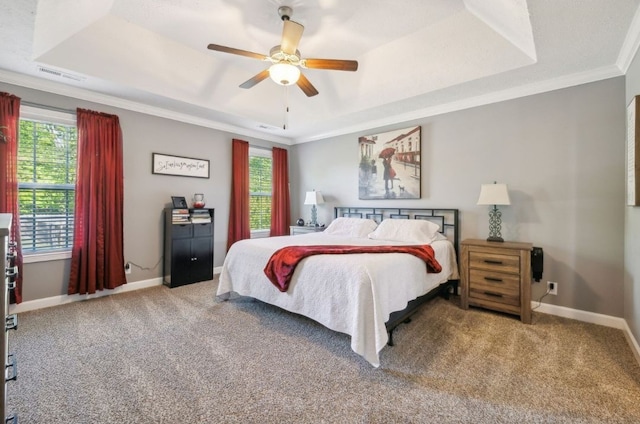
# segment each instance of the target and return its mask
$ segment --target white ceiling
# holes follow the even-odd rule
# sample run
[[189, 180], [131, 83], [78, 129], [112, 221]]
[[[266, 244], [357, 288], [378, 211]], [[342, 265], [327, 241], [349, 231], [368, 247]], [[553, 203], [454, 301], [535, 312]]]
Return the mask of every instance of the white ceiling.
[[[0, 0], [0, 81], [176, 119], [249, 136], [291, 144], [408, 121], [412, 119], [625, 74], [640, 40], [639, 0], [241, 0]], [[359, 61], [358, 72], [302, 69], [320, 94], [308, 98], [296, 85], [285, 89], [268, 79], [247, 90], [237, 86], [269, 66], [260, 60], [208, 50], [206, 45], [213, 43], [267, 55], [280, 42], [283, 24], [276, 10], [282, 5], [293, 7], [292, 19], [306, 27], [298, 48], [303, 58], [348, 59]]]

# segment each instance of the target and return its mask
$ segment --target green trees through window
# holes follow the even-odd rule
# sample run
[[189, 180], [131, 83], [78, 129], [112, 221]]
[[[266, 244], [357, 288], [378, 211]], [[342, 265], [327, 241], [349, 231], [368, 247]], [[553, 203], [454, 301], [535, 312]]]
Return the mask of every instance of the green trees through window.
[[77, 130], [75, 126], [21, 119], [20, 124], [18, 150], [18, 166], [20, 225], [22, 248], [26, 254], [45, 251], [60, 250], [68, 250], [72, 248], [77, 152]]
[[250, 195], [250, 228], [252, 231], [259, 230], [270, 230], [271, 210], [272, 178], [272, 161], [271, 157], [261, 156], [255, 156], [250, 153], [249, 161]]

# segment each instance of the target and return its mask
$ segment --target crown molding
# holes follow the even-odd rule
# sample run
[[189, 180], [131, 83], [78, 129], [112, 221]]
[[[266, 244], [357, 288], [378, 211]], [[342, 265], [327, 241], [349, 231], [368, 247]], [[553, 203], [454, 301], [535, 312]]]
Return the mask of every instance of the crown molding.
[[292, 139], [273, 135], [207, 119], [195, 117], [191, 115], [176, 112], [165, 109], [104, 94], [47, 80], [4, 70], [0, 70], [0, 82], [6, 83], [28, 88], [96, 103], [181, 122], [218, 130], [235, 134], [288, 145], [292, 145]]
[[[610, 66], [564, 76], [469, 98], [395, 115], [388, 116], [383, 119], [368, 121], [309, 136], [294, 138], [286, 138], [201, 118], [111, 96], [38, 78], [0, 70], [0, 81], [16, 85], [133, 111], [186, 123], [287, 145], [300, 144], [383, 127], [443, 114], [491, 104], [603, 80], [624, 75], [624, 73], [618, 65]], [[634, 19], [634, 24], [639, 20]]]
[[626, 74], [640, 46], [640, 8], [638, 8], [634, 16], [618, 56], [616, 63], [623, 73]]
[[383, 119], [370, 121], [347, 127], [340, 128], [330, 132], [326, 132], [309, 137], [294, 138], [294, 145], [363, 131], [368, 131], [373, 129], [457, 111], [543, 93], [603, 80], [624, 75], [617, 65], [610, 66], [529, 84], [524, 85], [510, 89], [493, 92], [487, 94], [417, 110], [398, 115], [388, 116]]

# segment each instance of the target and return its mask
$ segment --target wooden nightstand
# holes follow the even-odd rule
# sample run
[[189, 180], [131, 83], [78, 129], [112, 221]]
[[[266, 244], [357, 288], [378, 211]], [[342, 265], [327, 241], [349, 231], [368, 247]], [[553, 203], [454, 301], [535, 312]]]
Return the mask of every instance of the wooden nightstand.
[[325, 227], [302, 226], [290, 226], [290, 235], [308, 234], [309, 233], [320, 232], [324, 231]]
[[497, 311], [519, 315], [523, 323], [531, 324], [531, 252], [533, 245], [529, 243], [519, 242], [489, 242], [485, 240], [467, 239], [462, 242], [460, 263], [461, 279], [461, 307], [466, 310], [470, 306], [476, 306]]

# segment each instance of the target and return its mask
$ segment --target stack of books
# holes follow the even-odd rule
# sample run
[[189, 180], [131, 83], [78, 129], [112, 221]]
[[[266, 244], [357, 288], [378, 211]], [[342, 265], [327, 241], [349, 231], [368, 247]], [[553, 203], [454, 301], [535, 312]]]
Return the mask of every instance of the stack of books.
[[195, 224], [198, 223], [210, 223], [211, 221], [211, 217], [208, 209], [193, 209], [191, 215], [191, 222]]
[[189, 210], [187, 209], [183, 209], [179, 208], [177, 209], [173, 209], [172, 212], [172, 223], [175, 224], [180, 224], [189, 223], [190, 216], [189, 214]]

